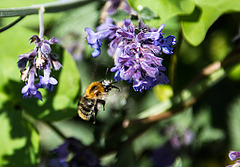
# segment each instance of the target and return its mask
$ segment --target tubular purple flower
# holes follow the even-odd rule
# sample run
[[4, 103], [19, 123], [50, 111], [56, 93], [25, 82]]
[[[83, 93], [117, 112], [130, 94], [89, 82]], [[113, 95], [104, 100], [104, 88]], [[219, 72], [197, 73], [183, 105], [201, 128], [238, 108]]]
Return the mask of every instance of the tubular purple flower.
[[42, 96], [40, 92], [38, 90], [38, 86], [34, 84], [35, 78], [35, 69], [34, 67], [30, 69], [29, 74], [28, 84], [25, 85], [22, 89], [23, 98], [28, 98], [35, 97], [41, 100], [42, 100]]
[[108, 30], [103, 31], [96, 33], [90, 28], [87, 27], [86, 26], [85, 31], [88, 35], [86, 39], [87, 39], [88, 44], [93, 48], [94, 48], [94, 52], [92, 54], [93, 57], [96, 57], [100, 55], [101, 51], [101, 45], [102, 47], [101, 41], [105, 38], [110, 34], [110, 31]]
[[105, 20], [105, 22], [97, 27], [96, 30], [99, 31], [105, 30], [111, 28], [111, 27], [115, 27], [115, 25], [113, 23], [113, 19], [111, 17], [107, 17]]
[[45, 66], [44, 71], [44, 78], [43, 76], [39, 76], [40, 80], [39, 83], [41, 88], [45, 88], [49, 89], [49, 91], [50, 93], [53, 89], [53, 85], [55, 85], [59, 82], [55, 79], [56, 78], [50, 77], [50, 71], [49, 66]]
[[160, 40], [154, 41], [154, 45], [159, 46], [163, 47], [162, 48], [162, 52], [166, 54], [173, 54], [173, 48], [171, 46], [176, 44], [176, 38], [173, 36], [171, 35], [165, 38]]
[[96, 43], [92, 44], [89, 45], [95, 50], [92, 52], [92, 56], [94, 57], [98, 57], [101, 53], [101, 49], [100, 49], [102, 45], [100, 41], [98, 40], [97, 39]]
[[149, 32], [144, 34], [144, 38], [158, 40], [161, 38], [163, 33], [161, 33], [161, 32], [165, 26], [166, 25], [162, 24], [157, 31]]
[[234, 161], [235, 160], [240, 159], [240, 152], [236, 151], [231, 151], [230, 150], [229, 155], [230, 160]]

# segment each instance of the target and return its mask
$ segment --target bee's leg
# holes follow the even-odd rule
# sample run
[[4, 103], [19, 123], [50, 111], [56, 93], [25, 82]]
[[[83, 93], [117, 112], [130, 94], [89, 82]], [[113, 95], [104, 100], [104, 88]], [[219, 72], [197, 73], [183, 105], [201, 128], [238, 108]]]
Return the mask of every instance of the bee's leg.
[[93, 124], [97, 123], [96, 122], [96, 118], [98, 111], [98, 105], [97, 107], [98, 103], [96, 102], [93, 108], [92, 114], [93, 120]]
[[103, 108], [103, 111], [105, 111], [105, 100], [99, 99], [98, 98], [97, 103], [98, 103], [102, 104]]
[[96, 122], [96, 116], [94, 111], [93, 116], [93, 124], [97, 123]]

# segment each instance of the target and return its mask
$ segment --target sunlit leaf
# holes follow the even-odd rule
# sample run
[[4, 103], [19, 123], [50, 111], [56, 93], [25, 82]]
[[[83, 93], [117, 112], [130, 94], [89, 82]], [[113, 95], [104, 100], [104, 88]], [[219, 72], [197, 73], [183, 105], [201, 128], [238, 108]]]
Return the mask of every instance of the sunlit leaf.
[[238, 0], [233, 0], [230, 2], [227, 0], [221, 0], [217, 1], [211, 0], [195, 0], [197, 8], [196, 7], [194, 11], [190, 16], [186, 16], [182, 17], [181, 21], [184, 37], [186, 38], [188, 42], [194, 46], [196, 46], [200, 44], [204, 39], [208, 30], [210, 27], [222, 14], [227, 13], [240, 11], [240, 1]]
[[22, 112], [18, 110], [14, 110], [9, 106], [9, 102], [4, 105], [0, 111], [0, 115], [1, 127], [0, 126], [1, 136], [0, 141], [2, 145], [1, 144], [0, 155], [0, 166], [12, 167], [13, 166], [20, 166], [29, 167], [36, 166], [39, 161], [39, 135], [35, 129], [33, 128], [31, 124], [22, 117]]

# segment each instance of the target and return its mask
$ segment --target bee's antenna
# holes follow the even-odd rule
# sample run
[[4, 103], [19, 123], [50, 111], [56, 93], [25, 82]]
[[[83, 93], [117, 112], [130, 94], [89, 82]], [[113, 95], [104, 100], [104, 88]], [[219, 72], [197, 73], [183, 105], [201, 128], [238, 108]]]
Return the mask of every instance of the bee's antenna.
[[107, 76], [107, 74], [109, 70], [109, 67], [107, 67], [105, 74], [105, 79]]

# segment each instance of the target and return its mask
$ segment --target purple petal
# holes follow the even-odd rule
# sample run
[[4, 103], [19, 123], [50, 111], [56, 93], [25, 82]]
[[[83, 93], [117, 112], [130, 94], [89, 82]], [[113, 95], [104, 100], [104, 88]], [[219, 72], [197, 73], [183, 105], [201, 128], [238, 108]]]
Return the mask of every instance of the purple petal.
[[57, 60], [52, 60], [52, 65], [53, 63], [54, 70], [58, 70], [62, 67], [63, 67], [60, 62], [56, 61]]
[[24, 94], [28, 91], [29, 87], [30, 86], [26, 85], [22, 88], [21, 93]]
[[151, 67], [144, 61], [140, 61], [141, 66], [146, 72], [149, 76], [154, 78], [155, 77], [156, 77], [157, 72], [158, 74], [158, 69], [153, 67]]
[[50, 84], [55, 85], [59, 82], [55, 79], [56, 78], [51, 77], [50, 76], [49, 82]]
[[34, 97], [35, 97], [41, 100], [42, 102], [42, 95], [38, 90], [37, 92]]
[[130, 80], [131, 79], [134, 72], [134, 71], [133, 67], [130, 67], [126, 70], [121, 70], [120, 73], [120, 77], [124, 80]]
[[52, 37], [54, 38], [49, 39], [49, 43], [52, 44], [58, 43], [58, 39], [57, 41], [56, 37]]
[[86, 41], [90, 44], [92, 44], [96, 43], [97, 39], [98, 41], [98, 36], [97, 35], [91, 28], [87, 27], [86, 26], [85, 31], [88, 35], [86, 39], [88, 40]]
[[100, 47], [98, 50], [98, 48], [94, 50], [91, 55], [95, 58], [96, 57], [98, 57], [101, 53]]
[[30, 43], [36, 42], [36, 43], [40, 42], [40, 39], [38, 35], [32, 35], [34, 36], [30, 37], [29, 41], [30, 39]]
[[125, 38], [131, 39], [134, 38], [134, 34], [130, 32], [127, 32], [122, 29], [118, 29], [116, 32], [117, 35], [122, 37]]
[[97, 27], [96, 30], [99, 31], [105, 30], [111, 28], [111, 27], [115, 27], [115, 25], [113, 23], [113, 19], [111, 17], [107, 17], [105, 20], [105, 22]]
[[46, 43], [43, 43], [41, 47], [41, 52], [46, 55], [50, 54], [51, 50], [50, 45]]
[[229, 154], [230, 161], [231, 160], [233, 161], [240, 158], [240, 152], [236, 151], [230, 151]]

